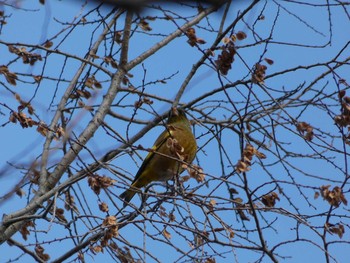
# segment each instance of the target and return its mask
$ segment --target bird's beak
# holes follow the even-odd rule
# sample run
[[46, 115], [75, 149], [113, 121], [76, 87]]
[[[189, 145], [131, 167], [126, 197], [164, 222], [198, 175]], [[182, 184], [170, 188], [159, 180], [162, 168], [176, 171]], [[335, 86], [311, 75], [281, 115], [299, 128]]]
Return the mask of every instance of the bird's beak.
[[179, 113], [176, 107], [172, 107], [172, 115], [175, 116], [179, 116]]

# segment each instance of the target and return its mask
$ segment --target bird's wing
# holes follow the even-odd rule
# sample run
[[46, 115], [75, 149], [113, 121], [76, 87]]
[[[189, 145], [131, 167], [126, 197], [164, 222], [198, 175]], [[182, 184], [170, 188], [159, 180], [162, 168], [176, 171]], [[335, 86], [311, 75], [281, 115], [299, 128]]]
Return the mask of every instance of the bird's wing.
[[165, 142], [166, 144], [167, 139], [171, 136], [171, 131], [170, 131], [167, 129], [162, 132], [162, 133], [157, 139], [154, 144], [150, 151], [144, 160], [135, 177], [132, 183], [132, 184], [137, 181], [140, 176], [144, 171], [151, 161], [155, 155], [155, 151], [156, 153]]

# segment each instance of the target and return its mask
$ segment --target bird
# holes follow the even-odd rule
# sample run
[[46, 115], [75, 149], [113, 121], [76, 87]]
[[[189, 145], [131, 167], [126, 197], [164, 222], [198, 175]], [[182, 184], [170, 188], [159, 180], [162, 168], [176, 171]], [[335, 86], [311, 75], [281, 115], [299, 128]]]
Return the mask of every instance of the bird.
[[183, 109], [173, 107], [170, 112], [165, 129], [159, 136], [148, 154], [144, 160], [129, 188], [119, 196], [124, 202], [124, 208], [139, 190], [141, 188], [154, 181], [166, 181], [171, 179], [175, 176], [181, 174], [184, 170], [186, 166], [185, 164], [191, 164], [195, 157], [197, 150], [197, 145], [195, 137], [191, 129], [191, 125]]

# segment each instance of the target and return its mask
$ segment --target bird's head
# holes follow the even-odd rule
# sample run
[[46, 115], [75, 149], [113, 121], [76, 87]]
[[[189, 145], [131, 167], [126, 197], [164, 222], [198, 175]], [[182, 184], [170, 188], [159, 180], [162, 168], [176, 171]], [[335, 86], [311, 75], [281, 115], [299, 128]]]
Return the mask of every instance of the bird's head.
[[173, 107], [170, 111], [168, 120], [168, 124], [181, 123], [183, 123], [189, 126], [190, 126], [189, 120], [187, 118], [184, 110], [182, 109]]

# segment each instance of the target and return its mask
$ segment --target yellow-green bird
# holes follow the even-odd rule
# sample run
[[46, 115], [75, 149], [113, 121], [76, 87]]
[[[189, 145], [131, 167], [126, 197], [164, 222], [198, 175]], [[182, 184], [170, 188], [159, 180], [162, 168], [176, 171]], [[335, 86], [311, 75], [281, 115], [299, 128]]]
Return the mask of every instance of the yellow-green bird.
[[183, 162], [190, 164], [195, 157], [197, 149], [196, 140], [192, 132], [190, 123], [186, 116], [185, 112], [181, 109], [177, 108], [172, 108], [167, 122], [166, 129], [161, 134], [155, 142], [154, 145], [143, 162], [134, 179], [129, 189], [122, 193], [120, 196], [124, 201], [124, 207], [131, 200], [141, 187], [145, 186], [154, 181], [165, 181], [171, 179], [175, 175], [179, 174], [184, 171]]

